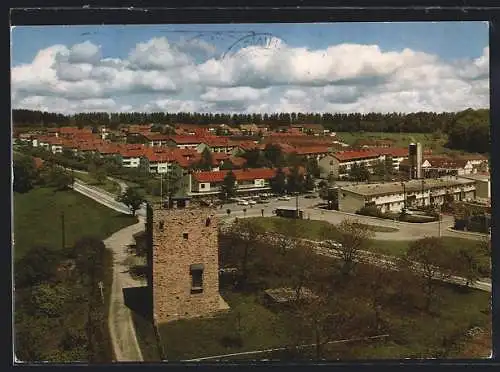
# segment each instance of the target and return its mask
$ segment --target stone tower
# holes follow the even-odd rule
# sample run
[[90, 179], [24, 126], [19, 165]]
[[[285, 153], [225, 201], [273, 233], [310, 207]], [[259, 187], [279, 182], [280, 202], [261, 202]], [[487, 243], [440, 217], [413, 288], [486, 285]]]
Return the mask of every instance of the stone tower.
[[179, 319], [196, 317], [213, 314], [226, 306], [219, 294], [218, 231], [218, 222], [214, 209], [191, 204], [188, 198], [173, 199], [169, 208], [152, 207], [152, 217], [150, 225], [152, 236], [152, 245], [150, 266], [152, 270], [150, 283], [152, 292], [153, 310], [153, 315], [156, 322], [161, 323]]

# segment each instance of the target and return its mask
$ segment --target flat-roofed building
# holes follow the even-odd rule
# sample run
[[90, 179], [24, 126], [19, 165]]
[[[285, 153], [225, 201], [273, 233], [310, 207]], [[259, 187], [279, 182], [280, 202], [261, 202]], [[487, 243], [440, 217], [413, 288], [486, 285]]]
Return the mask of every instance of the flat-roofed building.
[[340, 188], [338, 197], [339, 209], [341, 211], [353, 213], [364, 207], [371, 206], [376, 206], [383, 212], [393, 211], [398, 212], [402, 210], [406, 204], [407, 207], [417, 206], [440, 205], [444, 203], [446, 194], [451, 194], [456, 201], [463, 200], [474, 200], [476, 197], [476, 185], [474, 180], [454, 177], [446, 177], [448, 178], [417, 180], [412, 180], [404, 182], [398, 182], [354, 185]]
[[477, 173], [473, 174], [460, 176], [461, 178], [466, 179], [472, 180], [475, 182], [476, 190], [476, 199], [482, 199], [486, 200], [491, 198], [491, 179], [489, 173]]

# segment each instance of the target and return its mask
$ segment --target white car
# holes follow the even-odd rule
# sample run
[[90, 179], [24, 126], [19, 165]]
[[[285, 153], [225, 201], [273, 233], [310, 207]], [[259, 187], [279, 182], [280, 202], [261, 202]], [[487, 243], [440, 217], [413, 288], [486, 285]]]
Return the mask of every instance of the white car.
[[236, 204], [244, 206], [248, 206], [249, 204], [249, 202], [245, 200], [241, 200]]
[[278, 200], [281, 201], [287, 201], [291, 200], [291, 198], [287, 196], [282, 196], [278, 197]]
[[250, 200], [247, 202], [251, 205], [254, 205], [258, 203], [254, 200]]

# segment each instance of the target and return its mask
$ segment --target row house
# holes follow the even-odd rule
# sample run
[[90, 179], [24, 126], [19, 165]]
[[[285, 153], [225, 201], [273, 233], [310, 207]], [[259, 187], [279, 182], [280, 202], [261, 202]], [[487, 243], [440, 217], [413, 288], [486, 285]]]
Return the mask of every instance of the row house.
[[489, 168], [489, 163], [488, 159], [489, 158], [484, 155], [480, 154], [466, 154], [468, 155], [464, 155], [458, 156], [459, 159], [469, 161], [473, 168], [478, 170], [480, 172], [487, 172]]
[[371, 150], [361, 150], [359, 151], [343, 151], [328, 155], [319, 160], [318, 166], [319, 165], [321, 172], [321, 177], [325, 178], [332, 176], [337, 179], [341, 179], [347, 177], [351, 167], [355, 164], [361, 165], [362, 164], [370, 170], [379, 161], [385, 160], [385, 156]]
[[306, 146], [302, 147], [296, 147], [295, 149], [295, 153], [300, 156], [302, 156], [308, 159], [312, 158], [317, 160], [318, 161], [325, 157], [331, 152], [331, 148], [328, 146]]
[[243, 135], [247, 135], [252, 136], [257, 135], [260, 131], [259, 127], [255, 124], [241, 124], [239, 127]]
[[394, 141], [389, 139], [358, 139], [353, 145], [353, 147], [360, 148], [389, 148], [394, 146]]
[[167, 136], [168, 138], [165, 143], [167, 146], [174, 147], [182, 149], [196, 149], [205, 139], [205, 137], [186, 135], [188, 136]]
[[210, 136], [212, 137], [206, 137], [202, 139], [200, 144], [196, 147], [197, 151], [201, 153], [206, 149], [209, 149], [213, 153], [231, 153], [235, 149], [238, 144], [228, 138], [222, 137]]
[[173, 166], [178, 161], [178, 157], [170, 151], [157, 151], [159, 152], [149, 150], [142, 155], [140, 159], [140, 164], [144, 166], [151, 173], [160, 174], [164, 174], [172, 170]]
[[63, 147], [63, 142], [62, 138], [60, 138], [49, 136], [38, 136], [32, 140], [32, 146], [35, 147], [39, 147], [44, 149], [53, 153], [53, 154], [62, 153]]
[[436, 156], [432, 157], [428, 157], [423, 161], [422, 166], [422, 171], [427, 177], [431, 177], [442, 172], [446, 172], [453, 175], [466, 175], [471, 174], [476, 172], [470, 161], [463, 159], [455, 159], [448, 157], [441, 157]]
[[162, 134], [160, 133], [148, 133], [146, 134], [141, 134], [141, 135], [145, 140], [147, 146], [152, 147], [158, 147], [167, 146], [170, 142], [171, 140], [171, 136]]
[[330, 131], [324, 128], [325, 127], [321, 124], [292, 124], [291, 127], [293, 129], [297, 129], [301, 132], [303, 133], [310, 134], [318, 136], [326, 134], [328, 134]]
[[[277, 169], [269, 168], [258, 168], [254, 169], [238, 169], [232, 171], [236, 179], [235, 185], [237, 194], [256, 194], [270, 190], [270, 180], [275, 177]], [[190, 174], [189, 181], [189, 190], [188, 194], [191, 196], [197, 196], [216, 195], [221, 192], [224, 179], [229, 171], [218, 171], [214, 172], [194, 172]], [[291, 171], [287, 168], [282, 169], [286, 175]], [[305, 175], [305, 170], [301, 167], [300, 171]]]
[[456, 201], [474, 200], [476, 197], [476, 186], [473, 180], [462, 179], [457, 177], [445, 177], [445, 178], [421, 180], [412, 180], [404, 182], [381, 183], [375, 184], [365, 184], [346, 186], [338, 189], [339, 210], [345, 212], [354, 213], [364, 207], [374, 206], [383, 212], [401, 212], [405, 206], [408, 208], [419, 206], [436, 206], [443, 205], [448, 194]]

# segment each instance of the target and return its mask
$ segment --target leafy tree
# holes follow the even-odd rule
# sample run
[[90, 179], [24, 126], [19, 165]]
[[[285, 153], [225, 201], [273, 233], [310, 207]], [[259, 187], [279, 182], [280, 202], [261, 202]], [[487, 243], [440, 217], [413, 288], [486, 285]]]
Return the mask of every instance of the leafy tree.
[[46, 282], [53, 278], [58, 264], [61, 258], [61, 254], [59, 252], [44, 246], [34, 246], [29, 252], [15, 263], [15, 287], [20, 288], [40, 284], [38, 283]]
[[263, 152], [258, 149], [253, 149], [245, 152], [242, 156], [247, 161], [245, 165], [249, 168], [258, 168], [265, 167], [271, 164], [272, 165], [270, 161], [266, 159], [266, 157]]
[[368, 169], [364, 163], [358, 164], [359, 163], [354, 163], [351, 167], [351, 168], [349, 172], [349, 178], [354, 181], [361, 182], [368, 181], [370, 177], [370, 173]]
[[201, 158], [196, 167], [201, 170], [206, 171], [208, 171], [212, 169], [213, 158], [210, 149], [207, 147], [205, 147], [202, 152], [201, 154]]
[[135, 216], [136, 212], [141, 206], [144, 201], [143, 195], [139, 192], [137, 188], [129, 187], [121, 194], [117, 197], [117, 201], [124, 203], [131, 211], [133, 216]]
[[271, 190], [275, 193], [278, 194], [282, 194], [285, 192], [286, 186], [286, 176], [282, 168], [278, 168], [275, 175], [270, 181]]
[[313, 176], [309, 173], [307, 173], [305, 178], [304, 185], [304, 189], [310, 191], [314, 190], [315, 188], [315, 181]]
[[60, 191], [68, 189], [74, 182], [74, 178], [71, 173], [64, 168], [58, 165], [52, 165], [48, 164], [44, 165], [40, 171], [41, 178], [41, 182], [49, 187], [53, 187]]
[[221, 196], [226, 200], [235, 196], [236, 194], [236, 178], [235, 174], [231, 171], [230, 171], [225, 175], [221, 188]]
[[311, 174], [314, 178], [319, 178], [321, 173], [321, 170], [319, 166], [318, 162], [316, 158], [311, 158], [307, 160], [306, 167], [307, 174]]
[[264, 151], [265, 158], [274, 166], [278, 167], [282, 167], [284, 164], [284, 157], [283, 153], [281, 149], [278, 145], [270, 144], [269, 144], [265, 146]]
[[298, 192], [303, 192], [304, 190], [304, 176], [301, 172], [298, 166], [293, 166], [295, 167], [292, 167], [287, 178], [286, 187], [286, 188], [289, 193]]
[[14, 160], [13, 169], [14, 177], [13, 188], [14, 192], [24, 193], [30, 191], [34, 186], [36, 182], [38, 177], [38, 173], [34, 163], [33, 158], [29, 157], [22, 157], [22, 158]]

